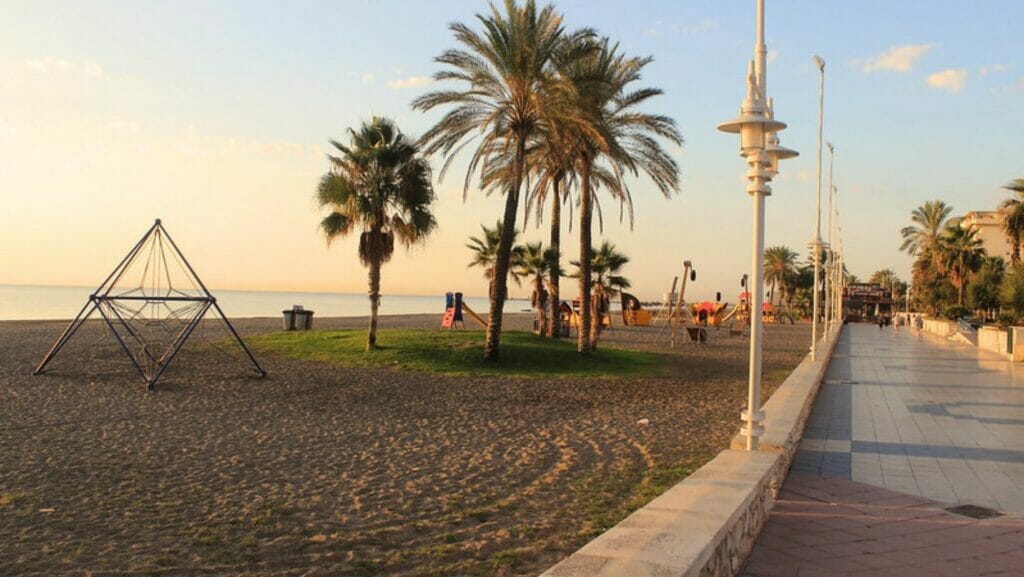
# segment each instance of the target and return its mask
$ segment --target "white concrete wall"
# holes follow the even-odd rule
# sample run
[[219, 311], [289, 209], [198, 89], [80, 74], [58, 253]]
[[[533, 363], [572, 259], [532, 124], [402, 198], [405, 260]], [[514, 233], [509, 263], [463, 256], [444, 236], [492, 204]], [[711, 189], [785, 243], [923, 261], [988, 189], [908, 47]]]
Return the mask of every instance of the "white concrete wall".
[[949, 337], [957, 332], [956, 323], [947, 320], [937, 319], [923, 319], [923, 330], [926, 332], [938, 335], [944, 337]]
[[978, 337], [977, 344], [978, 348], [998, 353], [1004, 355], [1008, 355], [1007, 346], [1007, 331], [993, 327], [984, 326], [978, 330]]

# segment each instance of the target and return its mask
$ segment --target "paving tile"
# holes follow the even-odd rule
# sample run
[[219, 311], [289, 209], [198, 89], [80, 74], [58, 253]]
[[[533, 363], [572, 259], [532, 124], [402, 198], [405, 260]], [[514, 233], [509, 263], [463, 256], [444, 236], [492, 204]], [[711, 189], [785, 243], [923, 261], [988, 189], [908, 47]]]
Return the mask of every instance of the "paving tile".
[[[973, 348], [906, 331], [898, 335], [849, 324], [840, 342], [808, 421], [807, 434], [756, 548], [772, 546], [783, 556], [773, 569], [760, 566], [768, 557], [753, 555], [744, 570], [746, 575], [768, 575], [764, 571], [781, 571], [789, 575], [869, 575], [876, 577], [903, 575], [1024, 575], [1024, 370], [1017, 376], [1011, 363]], [[970, 504], [994, 507], [1008, 515], [980, 521], [945, 511], [952, 504]]]

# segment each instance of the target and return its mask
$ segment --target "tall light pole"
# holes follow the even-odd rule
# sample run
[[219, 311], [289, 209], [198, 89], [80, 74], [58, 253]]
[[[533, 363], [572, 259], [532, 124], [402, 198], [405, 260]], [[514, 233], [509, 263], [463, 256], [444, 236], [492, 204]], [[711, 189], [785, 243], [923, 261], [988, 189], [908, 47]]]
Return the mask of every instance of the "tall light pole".
[[747, 288], [751, 301], [751, 333], [747, 408], [741, 415], [744, 425], [740, 433], [747, 437], [746, 447], [748, 451], [757, 450], [764, 416], [760, 408], [764, 284], [763, 280], [765, 203], [765, 197], [771, 194], [769, 183], [778, 171], [778, 160], [796, 156], [797, 152], [781, 147], [773, 134], [787, 127], [784, 123], [774, 120], [772, 105], [766, 94], [767, 50], [764, 41], [764, 0], [756, 0], [756, 40], [754, 51], [755, 58], [748, 67], [747, 82], [747, 94], [742, 104], [739, 117], [718, 126], [719, 131], [740, 135], [740, 155], [745, 158], [749, 167], [746, 175], [748, 182], [747, 191], [753, 198], [751, 265], [750, 283]]
[[814, 236], [810, 244], [812, 249], [814, 265], [814, 279], [812, 301], [812, 325], [811, 356], [812, 360], [816, 359], [818, 339], [818, 305], [820, 286], [820, 256], [822, 239], [820, 233], [821, 220], [820, 216], [822, 176], [823, 106], [824, 108], [824, 77], [825, 61], [820, 57], [816, 55], [812, 58], [820, 72], [817, 157], [817, 183]]
[[825, 285], [825, 312], [824, 327], [826, 336], [832, 329], [835, 316], [832, 306], [834, 302], [833, 294], [834, 288], [835, 246], [836, 242], [833, 225], [833, 197], [834, 147], [830, 141], [826, 145], [828, 149], [830, 162], [829, 167], [828, 198], [828, 238], [826, 252]]

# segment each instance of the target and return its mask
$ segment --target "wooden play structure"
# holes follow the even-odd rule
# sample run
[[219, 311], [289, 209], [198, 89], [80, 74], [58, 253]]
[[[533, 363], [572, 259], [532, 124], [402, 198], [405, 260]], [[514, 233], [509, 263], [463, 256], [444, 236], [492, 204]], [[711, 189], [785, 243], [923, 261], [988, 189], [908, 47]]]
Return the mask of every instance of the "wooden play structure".
[[[572, 300], [571, 304], [565, 301], [563, 301], [559, 308], [561, 317], [560, 317], [562, 325], [574, 329], [578, 330], [581, 322], [580, 319], [581, 299], [578, 297]], [[601, 320], [601, 327], [608, 328], [612, 326], [611, 317], [606, 307], [602, 305], [598, 307], [597, 315]], [[592, 299], [592, 302], [597, 302]]]
[[487, 322], [476, 313], [469, 306], [463, 299], [463, 293], [459, 292], [447, 292], [445, 295], [445, 310], [441, 324], [441, 329], [452, 329], [459, 328], [460, 323], [465, 329], [464, 316], [468, 316], [482, 327], [486, 328]]
[[[691, 309], [686, 305], [685, 294], [687, 282], [696, 280], [696, 272], [691, 261], [685, 260], [683, 264], [683, 281], [675, 301], [671, 306], [670, 312], [664, 317], [666, 322], [655, 338], [655, 342], [660, 340], [665, 331], [669, 329], [669, 346], [674, 348], [680, 327], [686, 327], [688, 316], [692, 320]], [[686, 330], [691, 341], [700, 342], [706, 342], [706, 334], [701, 327], [692, 327], [699, 330], [693, 331]], [[673, 282], [672, 290], [669, 294], [674, 294], [678, 278], [677, 276]], [[664, 313], [666, 307], [663, 307], [662, 313]], [[659, 312], [659, 317], [663, 316]]]
[[634, 296], [628, 293], [621, 292], [621, 306], [622, 310], [623, 324], [627, 326], [648, 326], [652, 324], [652, 317], [651, 313], [643, 308], [641, 302]]

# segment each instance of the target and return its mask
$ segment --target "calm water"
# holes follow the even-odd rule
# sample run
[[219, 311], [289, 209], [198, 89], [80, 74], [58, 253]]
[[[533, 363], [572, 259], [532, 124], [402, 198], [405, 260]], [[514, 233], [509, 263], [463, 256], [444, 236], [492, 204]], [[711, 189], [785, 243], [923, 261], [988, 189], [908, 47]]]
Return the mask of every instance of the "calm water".
[[[369, 314], [368, 297], [364, 294], [251, 291], [235, 291], [211, 289], [225, 313], [231, 317], [278, 317], [283, 309], [288, 309], [297, 304], [314, 311], [317, 316], [365, 316]], [[94, 288], [76, 287], [0, 285], [0, 320], [72, 319], [79, 311]], [[428, 296], [400, 295], [386, 295], [381, 298], [380, 314], [387, 315], [427, 313], [441, 316], [444, 310], [444, 294]], [[467, 297], [466, 301], [479, 315], [486, 316], [488, 305], [486, 297]], [[517, 312], [531, 307], [528, 300], [510, 299], [505, 306], [506, 312]]]

